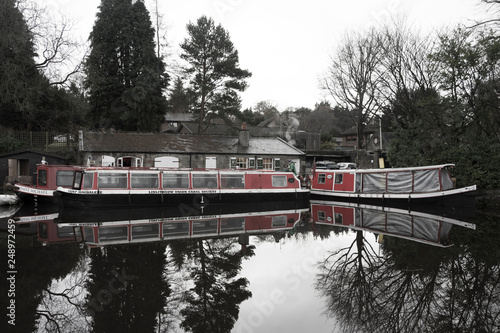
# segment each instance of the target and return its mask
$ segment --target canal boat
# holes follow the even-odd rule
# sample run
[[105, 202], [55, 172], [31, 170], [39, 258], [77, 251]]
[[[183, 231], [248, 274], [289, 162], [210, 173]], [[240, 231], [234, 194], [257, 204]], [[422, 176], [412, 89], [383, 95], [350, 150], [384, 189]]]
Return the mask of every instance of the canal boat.
[[446, 201], [454, 200], [465, 194], [476, 191], [476, 185], [460, 188], [455, 188], [450, 171], [454, 164], [443, 164], [439, 165], [405, 168], [371, 169], [347, 169], [329, 170], [313, 168], [311, 184], [311, 198], [371, 204], [383, 205], [414, 204], [441, 204]]
[[83, 168], [79, 166], [69, 165], [50, 165], [42, 161], [42, 163], [37, 166], [37, 171], [33, 181], [34, 185], [28, 185], [17, 183], [13, 184], [12, 189], [24, 204], [32, 204], [36, 205], [41, 204], [52, 204], [56, 205], [60, 204], [59, 198], [54, 196], [54, 193], [58, 187], [71, 188], [73, 185], [74, 171]]
[[293, 172], [241, 169], [227, 170], [207, 169], [128, 168], [106, 167], [87, 167], [75, 172], [72, 188], [58, 187], [57, 194], [61, 197], [64, 208], [112, 207], [133, 206], [161, 206], [188, 203], [196, 203], [201, 205], [209, 203], [230, 203], [276, 201], [292, 201], [300, 202], [309, 200], [309, 189], [303, 188], [300, 180]]
[[457, 226], [475, 230], [477, 225], [469, 222], [445, 216], [415, 211], [410, 211], [397, 208], [358, 204], [342, 202], [337, 202], [318, 200], [311, 200], [311, 219], [317, 224], [348, 228], [355, 231], [365, 231], [373, 233], [377, 235], [379, 239], [383, 238], [379, 236], [389, 236], [440, 247], [447, 247], [452, 245], [449, 241], [449, 235], [452, 227]]

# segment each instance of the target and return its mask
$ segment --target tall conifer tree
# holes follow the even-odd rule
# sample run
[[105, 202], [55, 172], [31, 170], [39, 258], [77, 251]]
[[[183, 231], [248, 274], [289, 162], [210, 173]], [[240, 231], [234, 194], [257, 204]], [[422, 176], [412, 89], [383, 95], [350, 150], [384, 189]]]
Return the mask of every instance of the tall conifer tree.
[[195, 24], [190, 22], [187, 26], [188, 36], [181, 45], [182, 51], [181, 58], [187, 61], [185, 72], [189, 78], [189, 90], [194, 102], [195, 111], [199, 114], [199, 123], [198, 134], [202, 134], [209, 125], [212, 118], [217, 117], [224, 119], [227, 115], [239, 113], [241, 106], [241, 101], [237, 93], [245, 90], [247, 86], [246, 79], [251, 77], [251, 73], [239, 67], [239, 60], [238, 53], [230, 39], [229, 34], [220, 24], [216, 26], [214, 20], [202, 15]]
[[35, 110], [40, 96], [39, 91], [39, 84], [43, 76], [37, 71], [34, 60], [35, 52], [33, 42], [33, 37], [28, 28], [24, 18], [17, 6], [15, 0], [0, 0], [0, 117], [2, 117], [2, 123], [14, 127], [22, 126], [26, 123], [31, 123], [35, 117]]
[[86, 83], [89, 93], [92, 121], [94, 127], [113, 127], [118, 130], [141, 131], [158, 131], [166, 106], [162, 91], [167, 87], [168, 79], [162, 59], [158, 58], [155, 52], [154, 33], [149, 14], [142, 0], [102, 0], [94, 27], [90, 35], [91, 51], [86, 63], [86, 70], [87, 76]]

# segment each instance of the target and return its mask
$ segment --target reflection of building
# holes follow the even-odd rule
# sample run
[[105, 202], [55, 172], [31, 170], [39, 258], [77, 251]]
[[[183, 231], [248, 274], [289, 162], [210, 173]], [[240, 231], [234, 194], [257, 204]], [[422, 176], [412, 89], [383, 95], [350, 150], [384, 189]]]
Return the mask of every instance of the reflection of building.
[[214, 168], [221, 169], [238, 168], [282, 170], [289, 160], [293, 160], [298, 167], [304, 159], [305, 154], [285, 141], [275, 137], [252, 137], [247, 129], [241, 129], [238, 137], [228, 136], [160, 134], [144, 133], [98, 133], [90, 132], [82, 133], [80, 148], [84, 158], [84, 164], [99, 166], [133, 166], [199, 168]]

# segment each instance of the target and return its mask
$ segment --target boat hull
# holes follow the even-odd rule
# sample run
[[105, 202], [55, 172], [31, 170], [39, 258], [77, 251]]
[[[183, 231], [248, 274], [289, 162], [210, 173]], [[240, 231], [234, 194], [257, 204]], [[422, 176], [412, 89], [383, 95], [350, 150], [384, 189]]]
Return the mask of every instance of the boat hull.
[[155, 193], [135, 193], [132, 191], [121, 191], [121, 193], [106, 193], [102, 191], [92, 191], [97, 193], [89, 193], [87, 194], [69, 190], [70, 191], [57, 191], [56, 196], [60, 198], [65, 208], [110, 207], [150, 207], [180, 205], [207, 205], [212, 204], [251, 203], [281, 201], [287, 201], [296, 202], [300, 204], [309, 200], [309, 190], [301, 190], [281, 192], [277, 191], [266, 191], [226, 192], [218, 190], [210, 191], [182, 191], [186, 193], [169, 193], [174, 191], [149, 191]]
[[442, 208], [464, 211], [468, 211], [475, 210], [475, 197], [476, 185], [467, 187], [442, 191], [422, 193], [363, 193], [341, 192], [311, 189], [311, 199], [345, 202], [369, 205], [393, 207], [404, 209], [421, 210], [444, 209]]
[[39, 189], [34, 187], [15, 184], [14, 190], [18, 198], [26, 205], [36, 205], [40, 204], [47, 205], [61, 205], [61, 198], [57, 196], [54, 196], [55, 190], [51, 190]]

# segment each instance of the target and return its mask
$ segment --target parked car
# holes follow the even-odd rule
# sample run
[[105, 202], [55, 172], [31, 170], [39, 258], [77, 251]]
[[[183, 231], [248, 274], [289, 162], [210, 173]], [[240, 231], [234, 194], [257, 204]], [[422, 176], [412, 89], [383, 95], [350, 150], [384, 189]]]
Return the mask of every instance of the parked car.
[[316, 169], [339, 169], [339, 165], [336, 164], [338, 163], [331, 161], [319, 161], [315, 163]]
[[[62, 135], [57, 135], [53, 137], [54, 142], [64, 143], [67, 142], [68, 136], [67, 134], [60, 134]], [[71, 135], [69, 135], [70, 142], [74, 142], [74, 137]]]
[[354, 163], [340, 162], [342, 163], [338, 163], [339, 168], [342, 169], [357, 169], [357, 165]]

